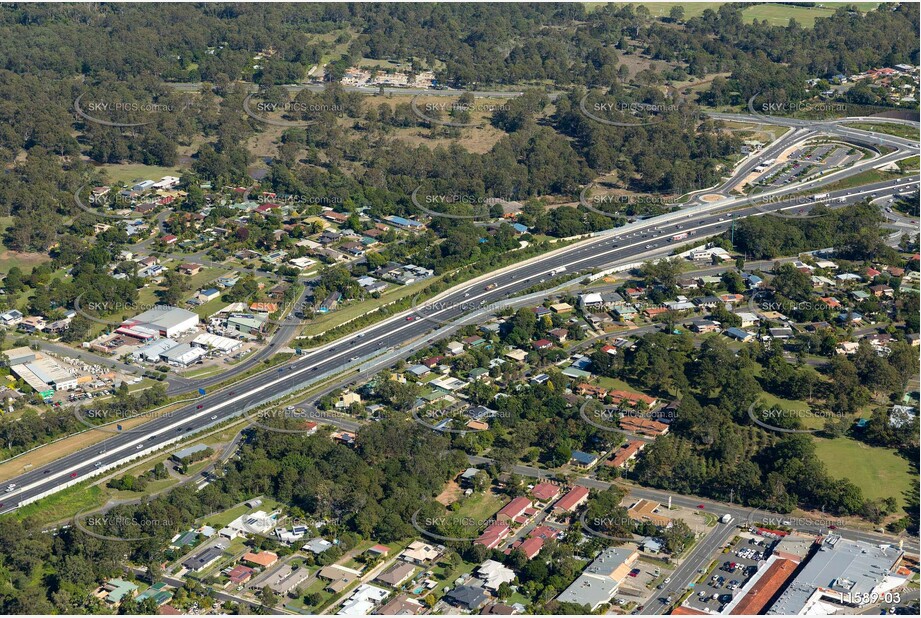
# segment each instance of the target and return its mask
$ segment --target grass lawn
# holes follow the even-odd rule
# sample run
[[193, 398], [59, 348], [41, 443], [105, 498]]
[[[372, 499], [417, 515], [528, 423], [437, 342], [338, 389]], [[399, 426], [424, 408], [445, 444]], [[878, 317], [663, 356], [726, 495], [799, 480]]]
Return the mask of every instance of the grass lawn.
[[453, 583], [459, 576], [470, 573], [479, 565], [472, 563], [462, 562], [458, 567], [451, 569], [446, 561], [440, 561], [432, 569], [433, 577], [438, 583], [436, 587], [426, 594], [433, 594], [436, 599], [441, 597], [445, 587], [453, 586]]
[[20, 521], [30, 517], [35, 523], [44, 524], [57, 522], [94, 507], [102, 507], [107, 499], [101, 487], [96, 486], [86, 487], [72, 488], [52, 495], [18, 509], [14, 514], [8, 515]]
[[482, 521], [488, 520], [507, 502], [506, 498], [487, 491], [488, 492], [475, 493], [468, 497], [462, 498], [459, 502], [459, 509], [452, 511], [453, 515], [459, 518], [469, 518]]
[[[891, 172], [885, 172], [873, 169], [857, 174], [822, 187], [821, 192], [828, 192], [846, 189], [852, 189], [867, 184], [891, 180], [899, 175]], [[820, 192], [817, 188], [816, 190], [809, 193], [815, 193]]]
[[918, 130], [910, 126], [899, 124], [883, 122], [879, 123], [848, 123], [848, 126], [858, 129], [893, 135], [899, 137], [910, 139], [917, 139], [918, 135]]
[[657, 17], [667, 17], [673, 7], [680, 6], [684, 8], [684, 19], [701, 16], [706, 9], [710, 9], [716, 11], [724, 2], [696, 2], [692, 3], [682, 2], [617, 2], [613, 3], [599, 2], [585, 2], [588, 11], [593, 11], [608, 4], [622, 5], [631, 4], [635, 7], [643, 4], [649, 11], [650, 15]]
[[130, 184], [139, 179], [145, 179], [158, 180], [163, 177], [169, 175], [178, 177], [182, 175], [182, 169], [177, 167], [151, 166], [133, 163], [126, 164], [118, 164], [98, 166], [98, 169], [106, 175], [111, 182], [122, 182]]
[[807, 429], [821, 429], [824, 425], [826, 419], [807, 414], [804, 411], [811, 410], [811, 406], [805, 401], [801, 400], [792, 400], [781, 398], [766, 392], [759, 396], [759, 401], [762, 408], [771, 409], [776, 409], [804, 413], [798, 419], [802, 428]]
[[217, 529], [223, 528], [232, 521], [251, 510], [247, 505], [239, 505], [237, 506], [217, 514], [206, 516], [203, 523]]
[[597, 379], [598, 385], [608, 389], [624, 390], [633, 393], [638, 393], [640, 392], [630, 386], [624, 381], [619, 379], [601, 376]]
[[830, 474], [834, 477], [851, 480], [861, 488], [866, 498], [879, 499], [893, 496], [901, 507], [905, 505], [905, 492], [917, 492], [917, 478], [908, 461], [886, 448], [872, 447], [848, 438], [825, 439], [816, 438], [817, 455], [826, 465]]
[[[792, 6], [787, 4], [775, 3], [766, 3], [746, 7], [743, 11], [743, 21], [750, 23], [756, 20], [767, 20], [771, 25], [786, 26], [792, 17], [802, 26], [806, 28], [813, 28], [816, 18], [832, 16], [837, 7], [833, 6], [823, 7]], [[724, 2], [696, 2], [692, 3], [678, 2], [636, 2], [632, 3], [618, 2], [616, 4], [625, 4], [642, 5], [646, 7], [651, 15], [655, 17], [667, 17], [674, 6], [682, 6], [684, 10], [684, 20], [701, 16], [707, 8], [716, 12]], [[876, 2], [856, 2], [847, 4], [854, 5], [859, 11], [866, 11], [874, 9], [880, 3]], [[599, 2], [586, 2], [587, 10], [592, 11], [609, 3]]]
[[919, 156], [914, 156], [909, 158], [898, 161], [897, 164], [902, 171], [917, 170], [919, 167]]

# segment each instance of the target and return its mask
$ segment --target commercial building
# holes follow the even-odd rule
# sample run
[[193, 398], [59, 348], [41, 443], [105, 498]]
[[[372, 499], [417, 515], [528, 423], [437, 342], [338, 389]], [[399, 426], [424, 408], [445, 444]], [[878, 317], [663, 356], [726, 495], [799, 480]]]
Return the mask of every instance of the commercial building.
[[195, 347], [188, 343], [182, 343], [160, 354], [160, 359], [172, 365], [185, 367], [194, 363], [207, 354], [206, 348]]
[[725, 607], [724, 612], [733, 615], [757, 615], [763, 612], [794, 573], [799, 563], [795, 561], [781, 558], [773, 554], [767, 562], [745, 585], [730, 603]]
[[194, 338], [191, 343], [193, 346], [208, 349], [214, 349], [226, 354], [235, 352], [243, 346], [242, 342], [226, 337], [209, 333], [201, 333]]
[[30, 362], [20, 362], [26, 357], [20, 356], [15, 359], [15, 365], [13, 359], [10, 360], [12, 373], [24, 381], [38, 393], [45, 397], [49, 396], [50, 392], [76, 388], [80, 381], [80, 375], [59, 365], [54, 359], [44, 357], [36, 354], [34, 359]]
[[601, 553], [566, 590], [557, 597], [557, 601], [589, 606], [590, 611], [594, 612], [602, 605], [610, 602], [622, 582], [638, 559], [640, 555], [635, 550], [623, 548], [608, 548]]
[[668, 517], [660, 513], [661, 504], [645, 499], [641, 499], [628, 508], [627, 513], [630, 518], [637, 522], [647, 522], [660, 527], [667, 527], [671, 526], [672, 520]]
[[179, 342], [167, 338], [156, 339], [131, 352], [132, 359], [136, 362], [145, 361], [154, 363], [159, 361], [162, 354], [179, 345]]
[[208, 450], [210, 447], [205, 444], [199, 444], [187, 447], [172, 453], [169, 457], [176, 462], [180, 462], [185, 458], [200, 452]]
[[155, 307], [140, 314], [124, 322], [116, 332], [132, 336], [134, 331], [142, 333], [146, 331], [153, 331], [163, 337], [173, 337], [193, 329], [199, 324], [199, 318], [196, 313], [183, 309], [164, 305]]
[[845, 539], [836, 535], [830, 535], [824, 539], [818, 550], [808, 560], [794, 579], [768, 611], [768, 615], [834, 614], [844, 606], [861, 607], [868, 604], [875, 596], [889, 591], [905, 583], [907, 578], [895, 575], [895, 569], [901, 561], [904, 551], [889, 545], [877, 545]]

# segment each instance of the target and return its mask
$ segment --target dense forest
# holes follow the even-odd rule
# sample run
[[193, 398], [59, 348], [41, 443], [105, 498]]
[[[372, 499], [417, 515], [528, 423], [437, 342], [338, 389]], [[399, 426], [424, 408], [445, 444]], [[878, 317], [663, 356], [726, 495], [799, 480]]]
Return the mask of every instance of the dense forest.
[[[805, 97], [805, 79], [902, 62], [918, 63], [918, 5], [897, 5], [860, 15], [843, 7], [811, 29], [742, 23], [742, 5], [729, 4], [686, 21], [652, 19], [642, 6], [610, 6], [587, 12], [581, 4], [243, 5], [7, 5], [0, 9], [0, 85], [8, 95], [0, 111], [0, 160], [12, 165], [0, 187], [0, 215], [14, 217], [3, 243], [13, 250], [46, 252], [58, 243], [85, 252], [72, 191], [97, 179], [92, 164], [128, 162], [172, 166], [178, 162], [178, 148], [196, 145], [186, 186], [209, 181], [219, 186], [248, 182], [247, 168], [254, 158], [243, 143], [263, 128], [241, 111], [248, 87], [257, 84], [264, 99], [281, 103], [291, 96], [278, 85], [304, 81], [307, 70], [334, 47], [347, 50], [327, 68], [328, 92], [300, 91], [297, 102], [323, 104], [353, 125], [322, 121], [309, 130], [288, 129], [262, 188], [281, 193], [338, 196], [345, 211], [368, 206], [374, 213], [419, 214], [406, 197], [422, 183], [479, 196], [521, 200], [548, 196], [575, 199], [581, 187], [598, 176], [613, 174], [625, 189], [660, 194], [681, 193], [712, 184], [739, 142], [716, 124], [701, 121], [696, 101], [677, 98], [667, 84], [722, 72], [699, 102], [722, 105], [760, 92], [787, 100]], [[491, 118], [504, 135], [486, 154], [474, 154], [458, 146], [414, 147], [390, 136], [395, 127], [421, 125], [405, 104], [364, 109], [359, 98], [334, 85], [343, 70], [362, 58], [408, 62], [419, 69], [436, 65], [439, 82], [464, 89], [511, 84], [534, 89]], [[665, 106], [653, 124], [614, 126], [591, 121], [578, 111], [578, 102], [590, 91], [626, 105]], [[595, 230], [611, 223], [581, 208], [531, 216], [537, 230], [560, 237]], [[119, 127], [93, 122], [77, 109], [79, 99], [84, 107], [99, 99], [122, 104], [118, 111], [93, 113], [136, 126]], [[442, 224], [439, 237], [468, 238], [471, 230], [456, 220]], [[652, 66], [630, 76], [626, 57], [650, 59]], [[545, 86], [562, 89], [551, 106]], [[433, 135], [450, 136], [457, 130], [441, 126]], [[190, 90], [172, 88], [177, 84], [201, 84]]]

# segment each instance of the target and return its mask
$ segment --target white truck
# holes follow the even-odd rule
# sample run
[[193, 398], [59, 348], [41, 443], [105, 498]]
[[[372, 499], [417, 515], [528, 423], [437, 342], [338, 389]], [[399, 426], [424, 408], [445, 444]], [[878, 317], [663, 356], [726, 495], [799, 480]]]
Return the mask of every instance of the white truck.
[[830, 196], [829, 195], [828, 193], [822, 193], [818, 194], [814, 194], [812, 197], [812, 201], [818, 201], [826, 199]]
[[564, 272], [567, 270], [566, 266], [561, 266], [550, 271], [549, 274], [551, 276], [555, 276]]
[[733, 518], [729, 513], [725, 514], [720, 518], [720, 522], [724, 524], [726, 524], [730, 523], [733, 519]]

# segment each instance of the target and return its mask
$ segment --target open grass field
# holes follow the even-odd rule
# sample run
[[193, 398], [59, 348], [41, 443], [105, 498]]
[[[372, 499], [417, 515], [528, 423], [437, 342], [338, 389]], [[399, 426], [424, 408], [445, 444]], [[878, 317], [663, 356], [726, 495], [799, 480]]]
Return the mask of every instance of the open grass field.
[[902, 160], [897, 163], [899, 167], [902, 171], [916, 170], [919, 169], [919, 156], [914, 156], [907, 159]]
[[[823, 6], [811, 7], [804, 6], [800, 7], [777, 3], [757, 4], [743, 10], [744, 22], [750, 23], [756, 20], [761, 21], [766, 20], [769, 24], [777, 26], [786, 26], [790, 19], [794, 19], [802, 26], [806, 28], [812, 28], [817, 18], [832, 16], [837, 8], [833, 3], [823, 3]], [[872, 2], [847, 3], [853, 5], [860, 11], [868, 11], [876, 8], [879, 3]]]
[[600, 2], [588, 2], [585, 3], [590, 11], [609, 4], [622, 5], [631, 4], [635, 7], [641, 5], [645, 6], [653, 17], [667, 17], [673, 7], [680, 6], [684, 8], [684, 19], [701, 16], [705, 10], [710, 9], [716, 11], [724, 2], [616, 2], [612, 3]]
[[917, 128], [901, 124], [882, 122], [877, 123], [847, 123], [850, 127], [892, 135], [908, 139], [918, 139], [918, 132]]
[[[792, 17], [804, 28], [813, 28], [816, 18], [833, 15], [839, 3], [827, 2], [819, 6], [793, 6], [788, 4], [774, 3], [756, 4], [744, 9], [743, 16], [746, 23], [765, 20], [771, 25], [786, 26]], [[667, 17], [674, 6], [684, 7], [684, 20], [700, 16], [708, 9], [717, 11], [724, 2], [616, 2], [615, 4], [623, 4], [644, 5], [653, 17]], [[878, 6], [879, 2], [855, 2], [846, 4], [854, 6], [861, 11], [870, 11]], [[587, 8], [592, 11], [609, 3], [602, 2], [586, 2]]]
[[816, 438], [817, 455], [826, 465], [830, 474], [834, 477], [851, 480], [861, 488], [865, 497], [872, 499], [880, 499], [892, 496], [898, 501], [899, 505], [905, 505], [905, 494], [910, 491], [917, 495], [917, 478], [908, 461], [888, 449], [869, 446], [848, 438], [824, 439]]
[[106, 495], [102, 488], [97, 486], [81, 488], [77, 491], [64, 491], [45, 498], [36, 503], [25, 506], [16, 511], [15, 516], [19, 521], [28, 518], [37, 523], [42, 524], [57, 522], [94, 507], [99, 507], [105, 504]]
[[183, 170], [179, 167], [174, 167], [154, 166], [132, 163], [116, 164], [98, 166], [99, 170], [104, 173], [111, 182], [118, 182], [131, 183], [136, 180], [141, 179], [145, 179], [158, 180], [163, 177], [168, 175], [175, 176], [181, 176]]

